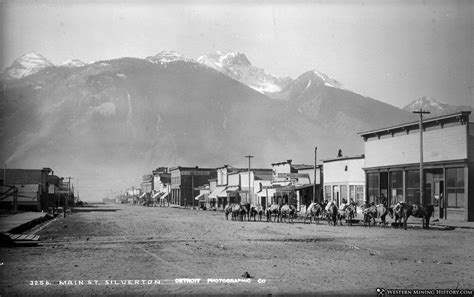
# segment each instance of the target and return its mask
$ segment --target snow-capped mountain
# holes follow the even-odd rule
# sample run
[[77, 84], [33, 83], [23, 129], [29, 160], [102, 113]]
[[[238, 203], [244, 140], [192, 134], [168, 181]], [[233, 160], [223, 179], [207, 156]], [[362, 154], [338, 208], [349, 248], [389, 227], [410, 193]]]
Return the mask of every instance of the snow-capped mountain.
[[288, 77], [280, 77], [274, 76], [266, 72], [264, 69], [252, 66], [246, 55], [238, 52], [224, 53], [217, 51], [206, 55], [202, 56], [197, 59], [197, 62], [214, 69], [238, 81], [263, 94], [276, 93], [285, 89], [292, 81], [292, 79]]
[[88, 64], [78, 59], [71, 59], [73, 60], [68, 60], [64, 62], [59, 65], [61, 67], [67, 67], [71, 68], [78, 67], [82, 67], [87, 65]]
[[33, 53], [29, 53], [22, 56], [16, 59], [11, 66], [7, 68], [5, 72], [6, 78], [11, 79], [17, 79], [25, 77], [33, 74], [45, 68], [50, 67], [54, 67], [54, 64], [53, 64], [40, 54]]
[[[320, 72], [316, 70], [312, 70], [312, 71], [320, 80], [322, 82], [327, 86], [342, 89], [344, 89], [343, 85], [341, 83], [325, 74]], [[310, 82], [311, 84], [311, 81]]]
[[154, 56], [150, 56], [146, 58], [146, 60], [152, 63], [158, 64], [162, 64], [179, 61], [192, 62], [193, 60], [184, 56], [184, 55], [174, 51], [161, 51], [161, 52]]
[[404, 107], [403, 109], [410, 112], [417, 110], [423, 109], [432, 113], [428, 116], [435, 116], [455, 112], [464, 108], [462, 107], [458, 107], [452, 106], [448, 104], [442, 103], [432, 98], [428, 97], [423, 97], [413, 101]]

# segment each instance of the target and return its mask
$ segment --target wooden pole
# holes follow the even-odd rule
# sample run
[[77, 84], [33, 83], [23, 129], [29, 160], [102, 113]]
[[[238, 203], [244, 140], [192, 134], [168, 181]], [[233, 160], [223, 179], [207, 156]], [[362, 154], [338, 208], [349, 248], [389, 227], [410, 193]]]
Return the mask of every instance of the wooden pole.
[[423, 114], [430, 114], [430, 112], [428, 111], [423, 111], [420, 107], [420, 110], [414, 111], [412, 112], [420, 115], [419, 120], [420, 140], [420, 163], [419, 167], [420, 181], [420, 199], [419, 203], [423, 205], [424, 193], [424, 184], [423, 163]]
[[315, 147], [314, 152], [314, 169], [313, 192], [313, 197], [312, 202], [316, 202], [316, 184], [317, 166], [317, 147]]

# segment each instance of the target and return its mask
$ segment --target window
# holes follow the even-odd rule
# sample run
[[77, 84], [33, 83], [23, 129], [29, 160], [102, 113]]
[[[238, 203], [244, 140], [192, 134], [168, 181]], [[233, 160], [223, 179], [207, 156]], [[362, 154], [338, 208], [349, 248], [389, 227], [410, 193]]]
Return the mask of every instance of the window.
[[388, 196], [389, 202], [389, 204], [396, 204], [396, 203], [404, 200], [403, 197], [403, 172], [401, 171], [396, 171], [394, 172], [390, 172], [390, 191]]
[[356, 186], [356, 197], [355, 202], [359, 205], [365, 204], [364, 203], [364, 186]]
[[446, 171], [446, 177], [447, 183], [446, 187], [447, 189], [447, 201], [448, 207], [459, 208], [464, 208], [464, 168], [447, 168]]
[[324, 196], [326, 201], [331, 201], [331, 186], [325, 186], [324, 189]]
[[341, 204], [344, 199], [347, 202], [349, 202], [348, 198], [347, 185], [341, 185], [340, 188], [340, 195], [341, 199], [340, 202]]
[[420, 185], [419, 172], [418, 170], [415, 170], [411, 171], [407, 171], [406, 174], [406, 202], [410, 204], [417, 203], [421, 202], [420, 201]]
[[376, 202], [379, 195], [379, 174], [377, 173], [369, 173], [368, 175], [367, 173], [368, 191], [368, 201], [371, 202]]

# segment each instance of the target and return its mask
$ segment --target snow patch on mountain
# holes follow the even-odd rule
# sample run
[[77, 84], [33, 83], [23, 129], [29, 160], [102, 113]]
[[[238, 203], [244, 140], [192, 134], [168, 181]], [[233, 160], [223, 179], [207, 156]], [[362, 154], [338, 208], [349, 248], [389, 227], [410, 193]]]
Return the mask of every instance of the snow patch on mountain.
[[427, 111], [431, 112], [432, 115], [437, 115], [455, 112], [459, 110], [460, 108], [443, 103], [430, 97], [425, 96], [413, 101], [404, 107], [403, 109], [410, 112], [421, 109]]
[[313, 70], [313, 73], [323, 81], [325, 85], [331, 87], [335, 88], [344, 89], [343, 85], [341, 83], [325, 74], [320, 72], [316, 70]]
[[88, 64], [78, 59], [71, 59], [73, 60], [68, 60], [64, 62], [59, 65], [61, 67], [75, 68], [76, 67], [82, 67], [87, 65]]
[[147, 57], [146, 60], [152, 63], [157, 64], [163, 64], [180, 61], [190, 62], [194, 61], [192, 59], [188, 58], [181, 54], [177, 52], [173, 51], [162, 51], [156, 55]]
[[39, 54], [34, 53], [30, 53], [22, 56], [16, 59], [11, 66], [6, 69], [5, 73], [7, 78], [12, 79], [19, 79], [33, 74], [43, 69], [50, 67], [54, 67], [54, 65], [43, 56]]
[[261, 93], [276, 93], [281, 91], [293, 80], [288, 77], [280, 77], [274, 76], [265, 71], [264, 69], [253, 66], [248, 59], [245, 54], [237, 52], [224, 53], [220, 51], [217, 51], [198, 58], [197, 62], [220, 72], [236, 80]]

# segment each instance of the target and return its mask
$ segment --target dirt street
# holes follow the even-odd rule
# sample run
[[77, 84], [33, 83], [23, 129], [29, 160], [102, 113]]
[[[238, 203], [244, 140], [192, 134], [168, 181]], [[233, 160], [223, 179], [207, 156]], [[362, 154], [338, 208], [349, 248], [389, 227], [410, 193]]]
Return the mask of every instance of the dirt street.
[[[361, 226], [328, 226], [325, 221], [319, 224], [248, 222], [227, 221], [222, 212], [204, 211], [184, 209], [119, 205], [107, 205], [100, 208], [118, 211], [95, 211], [74, 213], [66, 218], [59, 217], [37, 233], [41, 238], [41, 246], [33, 247], [1, 248], [0, 284], [2, 296], [65, 295], [155, 295], [162, 294], [183, 295], [236, 294], [240, 295], [333, 294], [363, 295], [376, 296], [376, 288], [395, 289], [474, 289], [474, 230], [460, 229], [449, 231], [412, 229], [406, 230], [376, 227], [368, 228]], [[247, 271], [251, 278], [243, 276]]]

